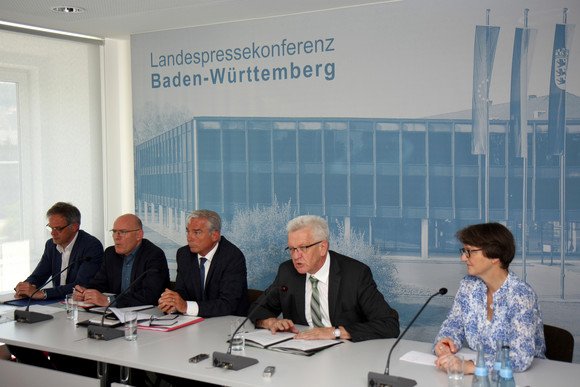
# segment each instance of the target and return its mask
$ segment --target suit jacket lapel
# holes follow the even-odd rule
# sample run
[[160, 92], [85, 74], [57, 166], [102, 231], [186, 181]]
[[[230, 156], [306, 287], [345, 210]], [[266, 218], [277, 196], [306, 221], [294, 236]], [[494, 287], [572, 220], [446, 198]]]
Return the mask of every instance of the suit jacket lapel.
[[[85, 258], [83, 257], [78, 257], [81, 244], [82, 244], [82, 237], [81, 230], [78, 230], [76, 240], [69, 257], [69, 264], [75, 262], [80, 258]], [[74, 270], [75, 277], [76, 275], [77, 270], [77, 266], [76, 264], [72, 266], [67, 270], [65, 281], [68, 282], [68, 277]]]
[[[206, 264], [206, 278], [205, 282], [206, 286], [206, 292], [207, 290], [207, 285], [212, 282], [211, 281], [213, 274], [219, 264], [220, 258], [220, 250], [222, 246], [220, 243], [212, 259], [210, 269], [209, 267], [209, 272], [207, 272], [207, 261]], [[199, 263], [199, 258], [198, 261]]]
[[302, 316], [301, 319], [302, 321], [306, 322], [305, 307], [305, 283], [307, 275], [299, 275], [296, 281], [296, 286], [298, 290], [296, 299], [294, 304], [297, 309], [295, 312], [297, 316]]
[[331, 258], [330, 263], [328, 291], [329, 317], [332, 323], [333, 323], [336, 310], [336, 306], [338, 302], [339, 291], [341, 283], [340, 267], [336, 259], [332, 257], [333, 253], [330, 253]]

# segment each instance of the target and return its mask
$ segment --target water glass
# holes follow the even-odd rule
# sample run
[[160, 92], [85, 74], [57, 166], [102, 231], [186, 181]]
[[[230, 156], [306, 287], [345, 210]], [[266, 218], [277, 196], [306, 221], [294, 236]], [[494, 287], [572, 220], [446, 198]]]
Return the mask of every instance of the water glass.
[[244, 318], [237, 318], [232, 320], [230, 324], [231, 349], [232, 353], [237, 353], [239, 354], [244, 352], [245, 346], [245, 340], [244, 333], [247, 332], [244, 325], [242, 325], [235, 336], [232, 336], [236, 330], [244, 320]]
[[464, 361], [463, 356], [459, 354], [449, 355], [447, 361], [448, 387], [463, 387], [464, 371]]
[[135, 312], [127, 312], [125, 315], [125, 324], [124, 326], [125, 340], [129, 341], [133, 341], [137, 340], [138, 322], [138, 314]]
[[67, 294], [65, 297], [66, 315], [67, 319], [71, 319], [76, 322], [78, 321], [78, 301], [74, 300], [72, 292], [71, 294]]

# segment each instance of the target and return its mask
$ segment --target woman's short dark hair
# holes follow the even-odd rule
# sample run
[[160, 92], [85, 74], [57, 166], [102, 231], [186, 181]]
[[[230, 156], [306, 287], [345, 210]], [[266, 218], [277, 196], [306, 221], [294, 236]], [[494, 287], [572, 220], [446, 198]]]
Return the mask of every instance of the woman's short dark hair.
[[515, 255], [516, 249], [514, 237], [507, 227], [499, 223], [484, 223], [469, 226], [462, 229], [456, 233], [456, 237], [461, 243], [483, 249], [482, 250], [486, 258], [496, 258], [500, 259], [502, 268], [507, 270]]

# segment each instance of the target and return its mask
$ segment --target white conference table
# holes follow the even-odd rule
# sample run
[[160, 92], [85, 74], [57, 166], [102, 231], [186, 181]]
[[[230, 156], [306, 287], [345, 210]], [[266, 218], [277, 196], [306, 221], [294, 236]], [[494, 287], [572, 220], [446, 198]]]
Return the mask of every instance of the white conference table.
[[[0, 324], [0, 342], [113, 364], [226, 386], [330, 386], [367, 386], [367, 372], [383, 372], [389, 350], [395, 339], [373, 340], [357, 343], [347, 342], [324, 350], [309, 357], [278, 352], [246, 346], [245, 355], [259, 360], [258, 364], [236, 371], [212, 367], [211, 356], [214, 351], [226, 352], [231, 320], [235, 318], [230, 316], [213, 318], [170, 332], [139, 330], [137, 340], [132, 343], [120, 338], [109, 341], [98, 341], [87, 338], [87, 329], [76, 325], [62, 311], [55, 314], [54, 319], [33, 324], [25, 324], [12, 321]], [[431, 343], [402, 340], [393, 352], [389, 371], [392, 375], [415, 379], [419, 386], [447, 386], [447, 375], [433, 366], [420, 365], [399, 360], [402, 355], [411, 350], [430, 352]], [[517, 386], [576, 386], [580, 377], [580, 365], [553, 361], [535, 359], [529, 371], [515, 374]], [[200, 353], [210, 354], [210, 359], [194, 364], [187, 362], [190, 357]], [[265, 366], [276, 366], [276, 373], [270, 378], [262, 376]], [[87, 313], [80, 313], [80, 321], [95, 315]], [[471, 385], [471, 376], [465, 376], [465, 386]]]

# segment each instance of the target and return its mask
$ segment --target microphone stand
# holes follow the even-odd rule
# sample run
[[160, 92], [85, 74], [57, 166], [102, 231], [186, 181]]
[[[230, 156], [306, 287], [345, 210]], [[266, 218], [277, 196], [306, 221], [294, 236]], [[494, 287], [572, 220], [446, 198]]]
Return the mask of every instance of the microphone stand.
[[431, 295], [414, 317], [403, 332], [397, 339], [389, 351], [386, 368], [383, 374], [372, 372], [368, 372], [368, 387], [411, 387], [417, 384], [415, 380], [389, 375], [390, 358], [393, 350], [430, 301], [437, 295], [443, 295], [447, 293], [447, 288], [441, 288], [438, 292]]
[[239, 370], [258, 363], [257, 359], [231, 354], [232, 343], [235, 336], [241, 328], [249, 319], [253, 312], [260, 308], [268, 298], [269, 294], [265, 292], [260, 301], [236, 329], [230, 338], [230, 342], [226, 353], [218, 352], [213, 352], [212, 359], [214, 367], [218, 367], [226, 369]]
[[155, 268], [147, 270], [140, 275], [106, 307], [104, 311], [102, 316], [100, 325], [89, 325], [87, 329], [87, 337], [93, 339], [107, 341], [124, 336], [124, 331], [117, 329], [113, 327], [104, 326], [104, 321], [106, 314], [110, 307], [116, 303], [123, 296], [140, 280], [147, 274], [151, 272], [159, 272], [159, 269]]
[[34, 323], [48, 320], [53, 319], [53, 315], [49, 314], [45, 314], [37, 312], [33, 312], [29, 311], [30, 306], [34, 295], [42, 289], [49, 283], [68, 269], [73, 265], [77, 263], [88, 261], [92, 258], [90, 257], [84, 257], [86, 258], [81, 258], [73, 262], [68, 265], [58, 273], [53, 276], [31, 294], [27, 303], [25, 310], [14, 310], [14, 318], [17, 322], [26, 323]]

